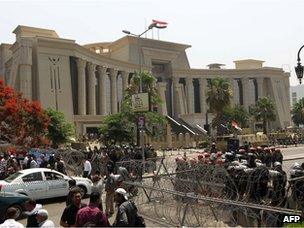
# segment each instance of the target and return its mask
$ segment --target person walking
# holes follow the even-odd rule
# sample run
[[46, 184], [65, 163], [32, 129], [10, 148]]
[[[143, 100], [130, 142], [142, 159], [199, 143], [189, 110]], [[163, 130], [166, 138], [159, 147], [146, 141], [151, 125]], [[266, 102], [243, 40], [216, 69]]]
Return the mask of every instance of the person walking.
[[73, 198], [75, 191], [83, 192], [82, 191], [82, 189], [76, 185], [76, 180], [74, 179], [70, 179], [68, 183], [69, 183], [69, 192], [66, 199], [66, 206], [68, 206], [72, 204], [73, 202]]
[[90, 161], [88, 159], [84, 159], [83, 162], [84, 166], [83, 175], [84, 178], [90, 178], [91, 173], [92, 169], [92, 167]]
[[17, 209], [12, 207], [10, 208], [8, 208], [6, 212], [6, 217], [7, 219], [3, 222], [5, 223], [0, 224], [0, 228], [24, 228], [24, 226], [20, 223], [16, 221], [17, 217]]
[[41, 204], [37, 204], [35, 200], [31, 200], [30, 198], [25, 204], [25, 208], [27, 212], [24, 213], [27, 215], [27, 222], [26, 227], [39, 227], [39, 225], [36, 216], [39, 209], [42, 209], [42, 205]]
[[90, 201], [89, 205], [79, 210], [77, 214], [76, 221], [76, 226], [79, 227], [109, 227], [110, 225], [107, 217], [99, 208], [99, 206], [101, 202], [101, 196], [99, 192], [93, 192], [90, 196]]
[[40, 228], [55, 228], [55, 226], [54, 222], [48, 219], [48, 211], [44, 209], [39, 209], [41, 210], [38, 210], [36, 217], [37, 217], [37, 221], [39, 225]]
[[35, 155], [32, 155], [32, 159], [30, 163], [30, 168], [39, 168], [39, 166], [36, 160], [36, 159]]
[[127, 194], [126, 190], [122, 188], [119, 188], [115, 190], [115, 193], [114, 198], [117, 208], [117, 212], [116, 216], [115, 221], [113, 224], [114, 227], [144, 227], [145, 225], [143, 218], [137, 214], [137, 208], [134, 202], [128, 200]]
[[58, 155], [55, 159], [56, 163], [55, 161], [55, 170], [56, 170], [61, 173], [66, 175], [67, 174], [66, 171], [65, 165], [63, 160], [62, 162], [60, 155], [59, 157]]
[[82, 196], [81, 191], [77, 190], [79, 189], [74, 189], [72, 192], [73, 197], [72, 204], [71, 204], [65, 208], [61, 217], [60, 221], [60, 225], [64, 227], [68, 227], [75, 226], [76, 221], [76, 217], [78, 212], [81, 208], [85, 207], [86, 205], [81, 203]]
[[48, 163], [45, 158], [45, 155], [44, 154], [40, 156], [41, 160], [39, 167], [42, 168], [47, 168], [48, 164]]
[[106, 200], [106, 214], [109, 218], [110, 217], [114, 214], [114, 196], [116, 187], [115, 178], [115, 174], [114, 176], [112, 167], [108, 166], [107, 169], [107, 174], [105, 182]]

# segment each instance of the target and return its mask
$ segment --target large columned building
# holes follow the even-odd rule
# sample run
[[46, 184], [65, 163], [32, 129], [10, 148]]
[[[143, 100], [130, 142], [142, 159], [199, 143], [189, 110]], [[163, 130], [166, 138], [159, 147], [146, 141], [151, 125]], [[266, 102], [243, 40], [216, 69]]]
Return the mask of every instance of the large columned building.
[[245, 60], [234, 61], [236, 69], [223, 69], [222, 64], [210, 64], [207, 69], [191, 69], [186, 54], [187, 45], [151, 39], [141, 38], [138, 43], [137, 37], [125, 36], [113, 42], [105, 42], [83, 45], [79, 45], [74, 40], [60, 38], [54, 30], [23, 26], [19, 26], [12, 32], [17, 36], [14, 44], [0, 44], [0, 73], [7, 84], [22, 92], [26, 98], [40, 101], [43, 107], [49, 107], [63, 112], [68, 120], [75, 123], [78, 134], [82, 134], [99, 126], [105, 116], [119, 112], [124, 90], [126, 89], [134, 72], [140, 68], [151, 71], [157, 79], [157, 86], [159, 94], [164, 102], [157, 107], [159, 112], [185, 124], [193, 129], [198, 125], [203, 126], [208, 108], [206, 102], [206, 92], [208, 80], [217, 77], [227, 78], [231, 83], [233, 91], [232, 103], [242, 105], [247, 109], [256, 102], [259, 97], [269, 96], [275, 101], [277, 109], [277, 120], [271, 124], [273, 128], [284, 128], [291, 124], [290, 112], [289, 75], [280, 68], [263, 67], [263, 61], [249, 59]]

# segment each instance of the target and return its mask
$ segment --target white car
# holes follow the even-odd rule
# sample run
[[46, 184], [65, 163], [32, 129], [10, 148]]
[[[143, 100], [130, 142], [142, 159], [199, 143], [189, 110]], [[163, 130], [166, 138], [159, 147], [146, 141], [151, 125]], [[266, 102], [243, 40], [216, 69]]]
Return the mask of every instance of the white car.
[[0, 181], [0, 192], [16, 192], [27, 196], [33, 199], [43, 199], [59, 197], [66, 196], [69, 191], [69, 180], [74, 179], [76, 180], [76, 185], [82, 189], [85, 194], [91, 194], [92, 181], [86, 178], [78, 177], [69, 177], [57, 171], [45, 168], [32, 168], [19, 171], [6, 178], [5, 180]]

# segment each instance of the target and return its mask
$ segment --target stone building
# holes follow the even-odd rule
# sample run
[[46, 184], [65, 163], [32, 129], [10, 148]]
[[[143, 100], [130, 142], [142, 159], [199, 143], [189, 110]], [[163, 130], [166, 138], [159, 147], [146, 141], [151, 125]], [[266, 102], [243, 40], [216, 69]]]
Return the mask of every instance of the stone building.
[[184, 126], [191, 133], [205, 123], [205, 115], [208, 108], [206, 104], [206, 91], [208, 80], [215, 77], [223, 77], [228, 79], [233, 86], [233, 98], [232, 103], [242, 105], [247, 109], [256, 102], [259, 97], [269, 96], [275, 101], [277, 109], [277, 119], [272, 125], [273, 129], [290, 126], [290, 108], [289, 73], [285, 73], [281, 68], [263, 67], [263, 61], [253, 60], [252, 59], [235, 61], [235, 69], [223, 69], [223, 64], [210, 64], [207, 69], [191, 69], [185, 50], [191, 46], [182, 44], [143, 38], [139, 39], [131, 36], [125, 36], [113, 42], [106, 42], [83, 45], [76, 44], [75, 40], [60, 38], [54, 30], [22, 26], [18, 26], [13, 32], [16, 36], [15, 44], [0, 44], [0, 78], [2, 74], [5, 82], [23, 93], [26, 98], [40, 101], [43, 107], [49, 107], [63, 112], [68, 120], [74, 122], [78, 133], [82, 134], [95, 129], [99, 126], [105, 116], [119, 112], [124, 90], [128, 85], [133, 73], [141, 67], [152, 72], [157, 79], [157, 87], [160, 95], [164, 102], [158, 107], [158, 112], [170, 116], [173, 123]]

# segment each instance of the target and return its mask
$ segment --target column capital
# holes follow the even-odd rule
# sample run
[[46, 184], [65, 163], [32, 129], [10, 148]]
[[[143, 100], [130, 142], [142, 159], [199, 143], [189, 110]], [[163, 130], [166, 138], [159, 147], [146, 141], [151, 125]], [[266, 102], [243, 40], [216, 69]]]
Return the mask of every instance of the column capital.
[[249, 83], [249, 78], [243, 78], [241, 79], [242, 83], [244, 82], [245, 83]]
[[78, 58], [76, 59], [77, 67], [77, 68], [81, 69], [85, 68], [86, 64], [86, 61], [80, 58]]
[[259, 83], [263, 83], [264, 79], [265, 78], [255, 78], [258, 84]]
[[174, 85], [178, 85], [179, 83], [180, 78], [176, 77], [174, 77], [173, 76], [172, 81]]
[[103, 75], [106, 74], [108, 68], [107, 67], [98, 65], [97, 68], [97, 72], [98, 70], [99, 75]]
[[126, 71], [120, 71], [121, 78], [122, 77], [124, 77], [128, 75], [130, 73]]
[[199, 79], [199, 83], [202, 85], [207, 84], [207, 78], [197, 78]]
[[91, 72], [93, 71], [94, 73], [96, 70], [96, 64], [89, 62], [87, 63], [88, 71]]
[[191, 77], [186, 77], [186, 83], [190, 83], [193, 82], [193, 78]]
[[110, 68], [110, 72], [109, 70], [110, 74], [110, 77], [116, 77], [118, 73], [118, 70], [113, 68]]

